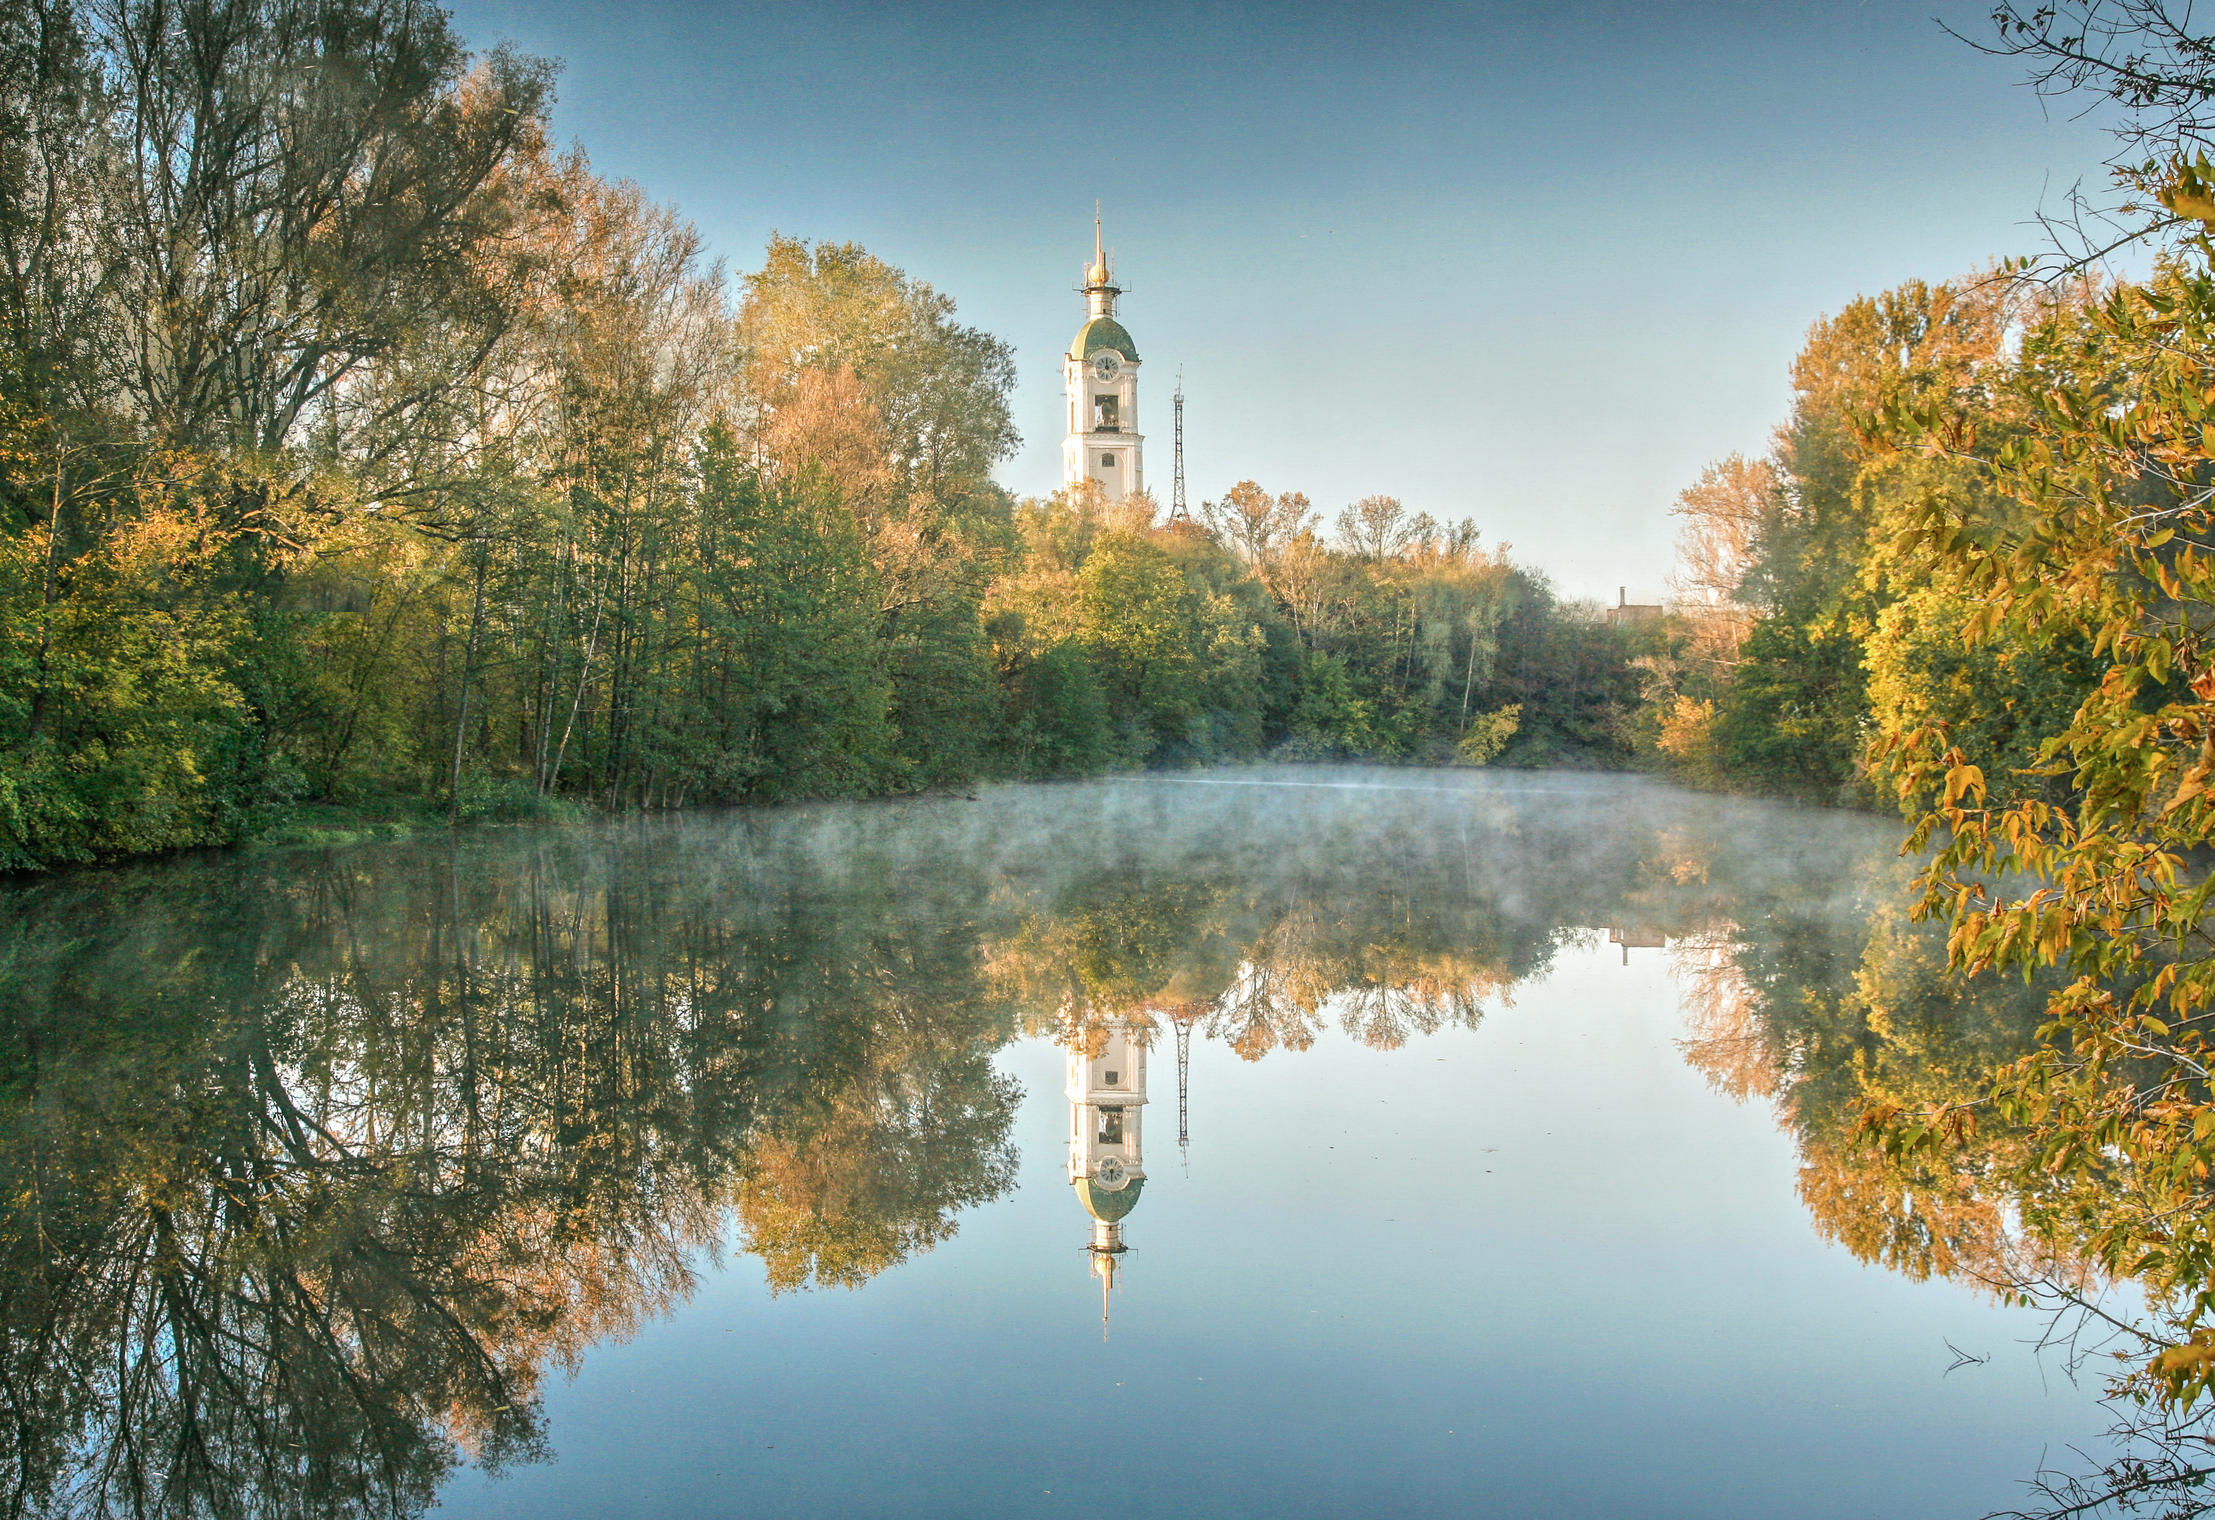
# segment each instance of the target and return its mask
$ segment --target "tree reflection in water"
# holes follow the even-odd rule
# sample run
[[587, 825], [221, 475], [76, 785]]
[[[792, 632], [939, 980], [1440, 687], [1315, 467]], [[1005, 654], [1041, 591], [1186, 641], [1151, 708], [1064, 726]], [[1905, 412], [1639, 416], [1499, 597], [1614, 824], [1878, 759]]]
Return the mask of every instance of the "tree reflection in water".
[[1802, 1194], [1823, 1230], [1896, 1270], [2005, 1276], [2064, 1260], [2022, 1245], [2086, 1201], [2043, 1196], [2002, 1134], [1985, 1134], [1941, 1175], [1912, 1171], [1855, 1140], [1857, 1104], [1969, 1082], [2028, 1041], [2036, 996], [1994, 1009], [1953, 998], [1924, 939], [1879, 911], [1890, 881], [1841, 882], [1837, 862], [1869, 856], [1869, 825], [1629, 786], [1274, 791], [1156, 782], [996, 791], [980, 802], [837, 807], [319, 853], [203, 860], [45, 882], [0, 896], [0, 1016], [6, 1059], [0, 1138], [0, 1413], [14, 1514], [421, 1513], [457, 1462], [497, 1466], [541, 1457], [540, 1379], [680, 1301], [728, 1241], [760, 1258], [772, 1290], [855, 1285], [954, 1234], [960, 1214], [1013, 1185], [1015, 1088], [993, 1057], [1023, 1032], [1053, 1036], [1082, 1064], [1119, 1030], [1144, 1047], [1182, 1021], [1250, 1059], [1309, 1048], [1328, 1026], [1377, 1049], [1478, 1020], [1570, 944], [1667, 940], [1691, 1011], [1686, 1055], [1737, 1098], [1771, 1097], [1802, 1147]]
[[494, 1466], [540, 1455], [539, 1377], [681, 1298], [733, 1215], [777, 1287], [855, 1282], [950, 1233], [954, 1213], [1009, 1186], [1014, 1088], [991, 1067], [1007, 1021], [968, 987], [975, 949], [965, 924], [889, 910], [892, 884], [781, 868], [774, 849], [711, 855], [621, 836], [614, 842], [380, 850], [79, 877], [9, 899], [0, 1002], [7, 1025], [5, 1270], [0, 1275], [9, 1486], [18, 1510], [103, 1514], [420, 1512], [460, 1455]]

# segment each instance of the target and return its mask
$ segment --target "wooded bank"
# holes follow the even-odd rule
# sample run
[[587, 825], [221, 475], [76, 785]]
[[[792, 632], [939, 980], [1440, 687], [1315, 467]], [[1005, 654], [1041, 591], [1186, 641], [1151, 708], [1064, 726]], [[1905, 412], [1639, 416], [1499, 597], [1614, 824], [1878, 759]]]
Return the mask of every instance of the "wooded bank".
[[478, 818], [876, 792], [1272, 754], [1619, 765], [1629, 759], [1637, 686], [1622, 639], [1476, 538], [1373, 496], [1325, 522], [1300, 494], [1237, 485], [1191, 526], [1085, 499], [1014, 500], [990, 475], [1015, 447], [1010, 346], [959, 321], [951, 299], [856, 247], [776, 238], [755, 270], [729, 282], [683, 218], [548, 143], [552, 65], [501, 51], [472, 60], [439, 11], [410, 0], [267, 0], [140, 9], [33, 3], [0, 23], [0, 867], [23, 868], [283, 835], [334, 811]]

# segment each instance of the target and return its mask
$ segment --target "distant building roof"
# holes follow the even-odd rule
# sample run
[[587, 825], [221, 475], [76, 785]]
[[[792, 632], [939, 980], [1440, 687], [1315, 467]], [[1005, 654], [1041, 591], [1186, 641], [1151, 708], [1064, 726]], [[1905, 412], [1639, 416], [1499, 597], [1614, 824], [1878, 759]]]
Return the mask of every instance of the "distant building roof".
[[1607, 621], [1614, 626], [1641, 624], [1658, 620], [1664, 615], [1665, 607], [1660, 604], [1630, 604], [1627, 600], [1627, 587], [1619, 587], [1619, 599], [1615, 606], [1605, 609]]

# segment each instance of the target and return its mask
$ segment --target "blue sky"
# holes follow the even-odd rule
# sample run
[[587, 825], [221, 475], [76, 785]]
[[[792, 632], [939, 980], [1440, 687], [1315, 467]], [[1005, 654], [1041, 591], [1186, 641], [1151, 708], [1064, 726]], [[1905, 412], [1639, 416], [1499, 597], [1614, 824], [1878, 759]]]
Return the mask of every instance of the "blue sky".
[[1000, 477], [1025, 494], [1059, 484], [1059, 353], [1082, 317], [1075, 283], [1100, 199], [1127, 294], [1121, 309], [1142, 353], [1149, 482], [1168, 498], [1170, 382], [1185, 369], [1188, 482], [1195, 501], [1244, 478], [1306, 493], [1324, 510], [1382, 491], [1443, 519], [1472, 519], [1572, 595], [1659, 597], [1671, 552], [1671, 500], [1711, 457], [1761, 449], [1788, 405], [1787, 366], [1812, 320], [1857, 295], [2043, 246], [2031, 218], [2081, 179], [2098, 186], [2107, 142], [2093, 124], [2044, 109], [2011, 63], [1977, 55], [1937, 24], [1984, 36], [1984, 6], [1935, 0], [1786, 4], [691, 4], [467, 0], [454, 18], [475, 45], [506, 41], [564, 61], [557, 124], [607, 174], [634, 180], [693, 219], [735, 273], [754, 265], [770, 232], [857, 242], [956, 298], [961, 316], [1016, 345], [1023, 449]]

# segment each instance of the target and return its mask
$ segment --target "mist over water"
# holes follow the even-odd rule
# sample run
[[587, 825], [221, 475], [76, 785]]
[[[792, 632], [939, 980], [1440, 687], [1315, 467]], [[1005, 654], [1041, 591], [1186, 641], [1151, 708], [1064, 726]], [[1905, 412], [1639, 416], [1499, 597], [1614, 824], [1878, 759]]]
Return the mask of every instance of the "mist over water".
[[[2102, 1427], [2091, 1397], [2030, 1350], [2043, 1320], [1996, 1304], [1976, 1281], [2015, 1247], [2003, 1188], [1904, 1188], [1851, 1139], [1860, 1093], [2006, 1059], [2037, 1027], [2035, 998], [1953, 994], [1930, 936], [1901, 918], [1897, 827], [1885, 819], [1690, 794], [1635, 777], [1275, 767], [528, 830], [335, 850], [217, 857], [63, 877], [0, 895], [0, 1014], [7, 1026], [4, 1342], [8, 1472], [29, 1513], [838, 1514], [1975, 1515], [2010, 1504], [2042, 1455]], [[1098, 1121], [1100, 1063], [1112, 1061], [1113, 1140]]]

